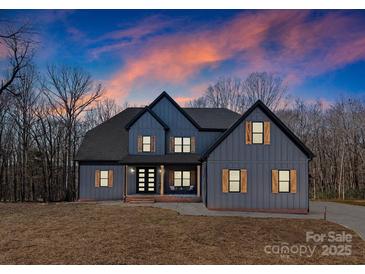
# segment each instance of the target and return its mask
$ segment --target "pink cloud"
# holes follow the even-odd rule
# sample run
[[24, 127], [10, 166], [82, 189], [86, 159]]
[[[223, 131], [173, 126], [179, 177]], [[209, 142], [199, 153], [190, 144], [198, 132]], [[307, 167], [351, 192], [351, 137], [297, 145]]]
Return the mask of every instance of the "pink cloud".
[[[256, 13], [242, 14], [224, 23], [220, 27], [213, 29], [202, 28], [192, 32], [182, 32], [169, 35], [153, 37], [147, 41], [133, 54], [127, 56], [120, 54], [125, 60], [124, 67], [114, 74], [108, 83], [106, 89], [109, 96], [120, 98], [125, 98], [136, 85], [148, 87], [148, 83], [155, 82], [162, 82], [183, 85], [192, 78], [197, 79], [202, 69], [218, 70], [223, 61], [234, 61], [237, 65], [236, 72], [243, 76], [249, 72], [264, 70], [282, 74], [289, 83], [297, 83], [305, 79], [365, 58], [365, 42], [364, 33], [360, 27], [353, 29], [357, 19], [353, 17], [347, 17], [340, 13], [332, 13], [308, 22], [308, 11], [262, 11]], [[123, 32], [133, 36], [134, 30], [137, 36], [144, 32], [137, 26], [133, 29]], [[268, 47], [267, 44], [272, 44], [276, 47]]]

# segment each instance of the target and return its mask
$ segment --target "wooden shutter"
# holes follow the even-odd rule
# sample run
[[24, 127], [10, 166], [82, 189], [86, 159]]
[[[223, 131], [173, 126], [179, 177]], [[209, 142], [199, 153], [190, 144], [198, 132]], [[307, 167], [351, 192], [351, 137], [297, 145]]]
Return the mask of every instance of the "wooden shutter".
[[109, 170], [108, 173], [108, 187], [113, 187], [113, 170]]
[[174, 145], [175, 147], [174, 137], [170, 137], [170, 152], [174, 152]]
[[270, 122], [266, 121], [264, 123], [264, 144], [270, 144]]
[[246, 193], [247, 191], [247, 170], [245, 169], [241, 169], [240, 173], [241, 181], [241, 192]]
[[222, 191], [224, 192], [228, 192], [228, 178], [229, 170], [227, 169], [223, 169], [222, 172]]
[[278, 174], [278, 170], [272, 170], [272, 193], [278, 193], [278, 185], [279, 181]]
[[196, 139], [193, 135], [193, 137], [191, 137], [191, 153], [195, 153], [196, 151]]
[[156, 137], [155, 136], [151, 136], [151, 152], [155, 152], [156, 150]]
[[246, 121], [246, 144], [252, 144], [252, 122], [250, 121]]
[[142, 144], [143, 146], [142, 141], [142, 136], [138, 136], [137, 139], [137, 150], [138, 152], [142, 152]]
[[297, 191], [297, 174], [296, 170], [290, 170], [290, 192], [292, 193], [296, 193]]
[[171, 169], [169, 172], [169, 185], [172, 186], [174, 185], [174, 180], [173, 182], [174, 177], [174, 173]]
[[95, 187], [100, 187], [100, 170], [95, 170]]

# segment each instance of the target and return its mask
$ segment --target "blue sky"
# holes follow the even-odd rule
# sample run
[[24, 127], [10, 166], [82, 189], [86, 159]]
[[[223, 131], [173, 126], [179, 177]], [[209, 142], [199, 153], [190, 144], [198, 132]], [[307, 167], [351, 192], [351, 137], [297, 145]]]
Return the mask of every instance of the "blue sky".
[[76, 10], [14, 10], [0, 12], [1, 18], [17, 21], [29, 20], [33, 22], [38, 30], [40, 45], [35, 59], [41, 70], [49, 64], [67, 64], [79, 66], [90, 72], [95, 80], [102, 82], [105, 88], [105, 96], [114, 98], [121, 102], [127, 101], [133, 104], [147, 103], [163, 90], [167, 91], [181, 103], [200, 96], [209, 84], [213, 83], [220, 77], [225, 76], [244, 77], [252, 71], [265, 71], [275, 73], [283, 77], [287, 84], [291, 95], [301, 97], [307, 100], [316, 100], [333, 101], [341, 95], [364, 97], [365, 91], [365, 11], [307, 11], [285, 11], [275, 10], [271, 11], [213, 10]]

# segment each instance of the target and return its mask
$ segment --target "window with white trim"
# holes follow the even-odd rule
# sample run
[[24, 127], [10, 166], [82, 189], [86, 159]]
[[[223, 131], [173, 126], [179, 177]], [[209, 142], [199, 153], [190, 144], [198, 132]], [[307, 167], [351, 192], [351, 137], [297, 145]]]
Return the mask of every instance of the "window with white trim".
[[252, 122], [252, 143], [255, 144], [263, 144], [263, 137], [264, 131], [263, 122]]
[[108, 187], [109, 171], [107, 170], [101, 170], [100, 173], [100, 186], [103, 187]]
[[191, 175], [190, 171], [174, 171], [174, 186], [177, 187], [190, 187]]
[[190, 153], [191, 151], [191, 137], [174, 137], [174, 152], [181, 153]]
[[279, 182], [278, 191], [281, 192], [287, 193], [290, 192], [290, 174], [289, 170], [279, 170]]
[[142, 152], [151, 152], [151, 136], [142, 136]]
[[240, 170], [229, 170], [228, 185], [228, 191], [231, 192], [240, 192]]

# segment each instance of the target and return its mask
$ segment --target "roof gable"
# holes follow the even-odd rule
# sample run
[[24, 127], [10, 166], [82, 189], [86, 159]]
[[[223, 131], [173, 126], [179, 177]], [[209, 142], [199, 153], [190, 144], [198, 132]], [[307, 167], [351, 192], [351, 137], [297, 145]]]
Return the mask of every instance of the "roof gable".
[[175, 100], [164, 91], [149, 105], [150, 110], [151, 109], [156, 105], [164, 98], [166, 98], [182, 115], [192, 124], [198, 129], [202, 129], [201, 128], [197, 122], [182, 108], [181, 108], [179, 104], [177, 104]]
[[129, 121], [125, 127], [128, 131], [130, 129], [135, 122], [137, 122], [140, 117], [142, 117], [147, 111], [165, 130], [168, 130], [169, 128], [158, 116], [158, 115], [151, 110], [147, 105], [143, 110], [141, 110], [130, 122]]
[[202, 155], [202, 160], [205, 160], [215, 149], [217, 147], [245, 120], [256, 108], [260, 108], [275, 124], [300, 150], [310, 159], [311, 159], [315, 156], [307, 146], [285, 125], [261, 100], [259, 100], [249, 108], [231, 127], [226, 130], [208, 150]]

